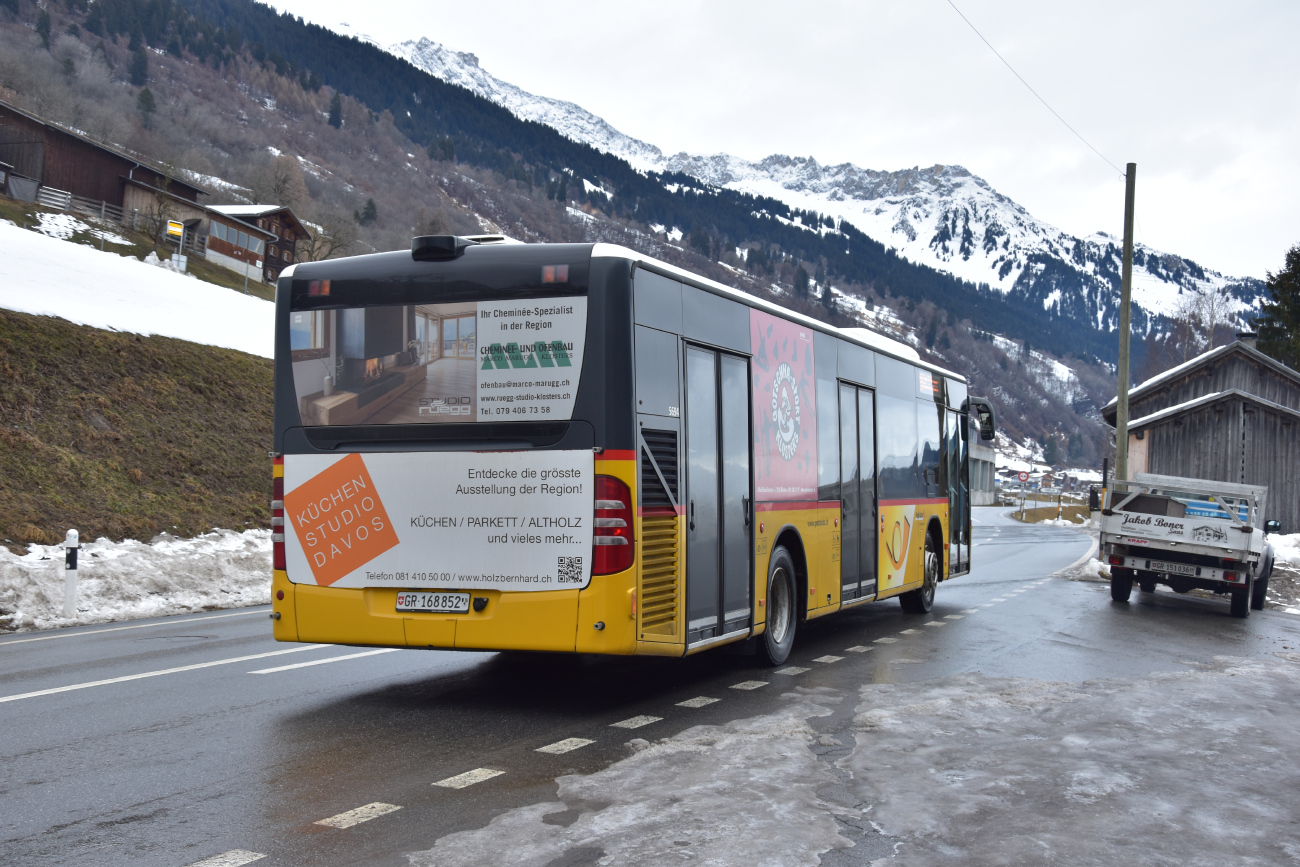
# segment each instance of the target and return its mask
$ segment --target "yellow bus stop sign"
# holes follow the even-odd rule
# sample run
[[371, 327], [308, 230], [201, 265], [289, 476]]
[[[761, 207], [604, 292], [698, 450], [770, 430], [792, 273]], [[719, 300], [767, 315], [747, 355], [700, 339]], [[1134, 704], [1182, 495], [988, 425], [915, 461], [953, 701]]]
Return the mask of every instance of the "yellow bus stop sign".
[[182, 237], [184, 232], [184, 226], [180, 221], [170, 220], [168, 222], [166, 231], [168, 236]]

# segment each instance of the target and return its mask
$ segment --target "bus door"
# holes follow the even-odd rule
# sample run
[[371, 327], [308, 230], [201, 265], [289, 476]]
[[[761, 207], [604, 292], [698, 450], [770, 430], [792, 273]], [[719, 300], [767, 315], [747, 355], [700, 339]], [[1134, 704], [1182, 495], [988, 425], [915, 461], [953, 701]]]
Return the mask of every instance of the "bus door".
[[840, 445], [842, 516], [841, 537], [841, 600], [846, 601], [876, 594], [877, 497], [875, 471], [875, 440], [874, 395], [872, 391], [840, 383]]
[[743, 358], [690, 345], [686, 350], [686, 394], [687, 484], [685, 502], [687, 525], [686, 563], [687, 597], [687, 645], [748, 628], [751, 621], [751, 450], [748, 361]]
[[946, 421], [944, 433], [944, 448], [947, 471], [949, 510], [949, 560], [950, 574], [964, 574], [970, 571], [970, 518], [969, 466], [968, 453], [969, 426], [966, 415], [949, 409], [946, 414]]

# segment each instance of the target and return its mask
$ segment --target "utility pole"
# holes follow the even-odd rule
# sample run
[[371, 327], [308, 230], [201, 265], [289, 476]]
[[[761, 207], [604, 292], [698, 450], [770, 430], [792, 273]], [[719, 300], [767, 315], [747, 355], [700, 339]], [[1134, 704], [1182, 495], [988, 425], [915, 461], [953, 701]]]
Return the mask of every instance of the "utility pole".
[[1129, 479], [1128, 461], [1129, 381], [1131, 327], [1130, 316], [1133, 255], [1133, 233], [1136, 163], [1128, 163], [1126, 167], [1126, 189], [1124, 219], [1124, 232], [1119, 335], [1118, 385], [1116, 425], [1116, 460], [1115, 477], [1119, 482]]

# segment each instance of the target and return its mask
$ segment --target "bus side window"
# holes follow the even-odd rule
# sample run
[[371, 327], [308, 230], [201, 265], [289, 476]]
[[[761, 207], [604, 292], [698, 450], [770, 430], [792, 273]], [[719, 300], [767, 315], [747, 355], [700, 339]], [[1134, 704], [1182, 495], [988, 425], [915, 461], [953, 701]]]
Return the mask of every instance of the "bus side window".
[[839, 478], [840, 474], [839, 457], [839, 426], [836, 375], [837, 368], [836, 341], [832, 336], [817, 332], [814, 336], [814, 362], [816, 382], [818, 468], [818, 498], [823, 501], [840, 500]]

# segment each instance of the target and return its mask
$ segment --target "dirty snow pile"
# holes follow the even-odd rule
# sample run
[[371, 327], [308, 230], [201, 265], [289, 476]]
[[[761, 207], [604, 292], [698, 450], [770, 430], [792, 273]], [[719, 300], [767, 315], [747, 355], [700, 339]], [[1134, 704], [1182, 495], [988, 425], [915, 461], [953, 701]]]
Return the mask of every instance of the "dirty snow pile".
[[265, 357], [273, 356], [273, 303], [155, 267], [129, 256], [122, 256], [63, 241], [0, 220], [0, 307], [30, 314], [55, 316], [80, 324], [147, 335], [154, 334], [223, 347]]
[[240, 531], [218, 530], [190, 539], [162, 536], [149, 543], [132, 540], [114, 542], [104, 539], [82, 544], [78, 559], [78, 616], [72, 620], [62, 617], [66, 554], [61, 546], [31, 546], [26, 555], [18, 556], [0, 547], [0, 629], [23, 631], [266, 604], [270, 602], [271, 544], [269, 529]]
[[1272, 544], [1274, 551], [1275, 564], [1286, 566], [1293, 569], [1300, 569], [1300, 533], [1284, 535], [1270, 535], [1267, 540]]
[[[652, 745], [632, 740], [632, 756], [592, 775], [560, 777], [555, 800], [508, 810], [483, 828], [446, 835], [427, 851], [407, 854], [413, 867], [491, 864], [530, 867], [558, 864], [715, 864], [786, 865], [1103, 864], [1152, 865], [1284, 864], [1300, 861], [1300, 832], [1293, 820], [1300, 803], [1300, 766], [1284, 758], [1300, 753], [1300, 729], [1286, 722], [1300, 714], [1300, 653], [1279, 652], [1269, 659], [1218, 659], [1193, 671], [1071, 684], [973, 674], [908, 684], [863, 685], [851, 724], [834, 708], [851, 696], [826, 688], [785, 693], [788, 705], [776, 713], [716, 726], [697, 726]], [[880, 842], [892, 843], [893, 858], [880, 858]]]

